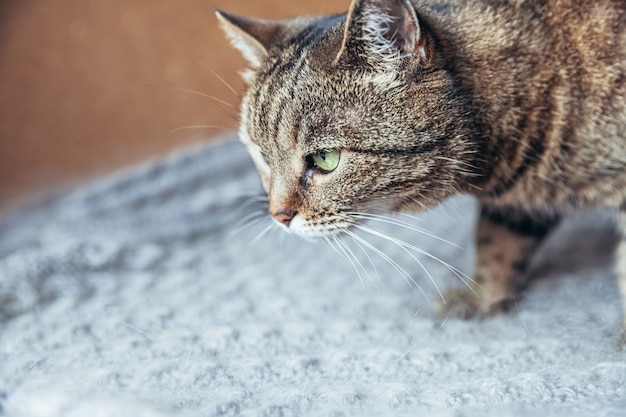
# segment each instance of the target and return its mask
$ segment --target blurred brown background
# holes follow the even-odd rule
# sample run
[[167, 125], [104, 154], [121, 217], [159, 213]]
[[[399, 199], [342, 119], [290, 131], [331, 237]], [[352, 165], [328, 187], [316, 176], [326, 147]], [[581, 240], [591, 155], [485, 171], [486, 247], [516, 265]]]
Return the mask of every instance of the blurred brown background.
[[237, 72], [244, 68], [244, 62], [225, 40], [214, 15], [214, 8], [266, 18], [281, 18], [301, 13], [318, 14], [344, 12], [350, 1], [312, 0], [105, 0], [0, 0], [0, 210], [38, 192], [92, 177], [189, 144], [222, 135], [236, 128], [239, 99], [225, 84], [239, 93], [244, 89]]

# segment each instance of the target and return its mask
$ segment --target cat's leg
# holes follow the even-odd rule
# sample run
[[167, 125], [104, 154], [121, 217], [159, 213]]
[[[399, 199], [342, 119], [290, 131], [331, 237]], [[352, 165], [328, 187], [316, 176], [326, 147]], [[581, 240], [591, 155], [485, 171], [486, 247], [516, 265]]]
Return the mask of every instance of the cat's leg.
[[501, 209], [496, 209], [482, 205], [476, 231], [476, 262], [473, 280], [466, 287], [449, 291], [440, 305], [440, 313], [444, 315], [452, 314], [462, 318], [490, 315], [507, 309], [511, 302], [516, 298], [518, 291], [522, 289], [528, 278], [527, 269], [530, 259], [545, 238], [559, 222], [559, 215], [531, 216], [516, 211]]
[[622, 306], [622, 326], [619, 340], [622, 345], [626, 346], [626, 211], [622, 211], [620, 214], [620, 219], [621, 239], [618, 246], [616, 254], [617, 256], [617, 268], [618, 284], [620, 289], [623, 308]]

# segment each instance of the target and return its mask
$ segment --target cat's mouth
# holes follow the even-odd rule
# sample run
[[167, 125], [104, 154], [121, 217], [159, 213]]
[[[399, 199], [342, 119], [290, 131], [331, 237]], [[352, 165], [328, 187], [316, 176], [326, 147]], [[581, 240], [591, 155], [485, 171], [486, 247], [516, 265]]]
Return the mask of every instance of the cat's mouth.
[[378, 219], [380, 221], [387, 221], [388, 217], [377, 213], [388, 213], [393, 201], [389, 200], [371, 202], [364, 211], [341, 211], [333, 213], [315, 214], [309, 217], [306, 213], [298, 212], [293, 212], [288, 221], [286, 222], [274, 216], [273, 217], [276, 222], [282, 229], [286, 231], [308, 239], [313, 239], [333, 237], [346, 233], [350, 234], [354, 233], [355, 229], [361, 229], [365, 223]]
[[321, 220], [312, 221], [308, 220], [301, 216], [295, 216], [288, 225], [280, 224], [284, 229], [299, 236], [310, 239], [324, 238], [326, 237], [335, 236], [347, 231], [356, 225], [357, 220], [347, 216], [335, 216]]

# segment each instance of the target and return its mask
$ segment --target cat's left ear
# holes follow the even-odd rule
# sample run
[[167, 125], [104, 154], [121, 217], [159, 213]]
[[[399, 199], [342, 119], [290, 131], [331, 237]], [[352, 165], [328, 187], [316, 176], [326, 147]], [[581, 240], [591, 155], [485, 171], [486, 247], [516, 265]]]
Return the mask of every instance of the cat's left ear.
[[401, 57], [407, 57], [422, 66], [427, 64], [429, 59], [427, 41], [414, 8], [410, 0], [353, 0], [346, 20], [342, 44], [335, 60], [336, 63], [347, 62], [355, 62], [364, 57], [370, 65], [380, 68], [396, 69]]
[[241, 16], [216, 10], [216, 15], [223, 29], [232, 42], [233, 46], [240, 51], [253, 68], [257, 68], [268, 55], [268, 51], [271, 45], [277, 36], [282, 26], [280, 22], [276, 21]]

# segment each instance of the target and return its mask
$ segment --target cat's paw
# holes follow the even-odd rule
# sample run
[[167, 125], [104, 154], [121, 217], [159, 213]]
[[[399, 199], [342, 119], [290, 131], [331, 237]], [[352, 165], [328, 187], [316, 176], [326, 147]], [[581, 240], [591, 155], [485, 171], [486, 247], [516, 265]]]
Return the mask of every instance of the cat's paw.
[[456, 317], [465, 320], [488, 317], [500, 313], [508, 311], [513, 303], [513, 297], [486, 298], [479, 293], [466, 289], [455, 289], [449, 290], [444, 294], [444, 298], [438, 303], [437, 310], [438, 315], [443, 318], [452, 317]]

